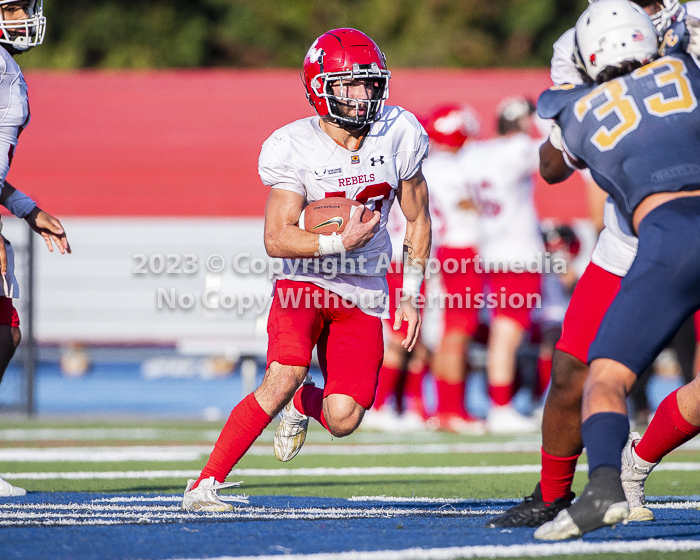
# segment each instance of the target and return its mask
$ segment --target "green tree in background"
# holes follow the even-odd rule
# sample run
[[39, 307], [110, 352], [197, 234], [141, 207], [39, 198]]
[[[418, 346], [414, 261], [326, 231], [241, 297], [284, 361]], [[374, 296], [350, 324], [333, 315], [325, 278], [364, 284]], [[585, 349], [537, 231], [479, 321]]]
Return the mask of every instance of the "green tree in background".
[[325, 30], [336, 27], [354, 27], [367, 33], [380, 45], [392, 67], [547, 66], [550, 60], [553, 42], [574, 23], [587, 4], [586, 0], [155, 0], [147, 1], [99, 0], [45, 0], [45, 14], [48, 20], [46, 44], [22, 56], [22, 67], [68, 68], [259, 67], [298, 67], [312, 41]]

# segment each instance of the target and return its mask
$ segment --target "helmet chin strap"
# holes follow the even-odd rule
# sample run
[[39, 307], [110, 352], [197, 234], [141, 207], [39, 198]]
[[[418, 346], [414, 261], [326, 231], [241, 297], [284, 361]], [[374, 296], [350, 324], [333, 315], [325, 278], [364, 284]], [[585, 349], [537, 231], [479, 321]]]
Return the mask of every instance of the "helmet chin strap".
[[361, 130], [366, 127], [370, 124], [369, 122], [361, 123], [354, 123], [348, 122], [330, 114], [329, 114], [321, 118], [326, 122], [331, 123], [347, 131], [352, 132], [356, 132]]

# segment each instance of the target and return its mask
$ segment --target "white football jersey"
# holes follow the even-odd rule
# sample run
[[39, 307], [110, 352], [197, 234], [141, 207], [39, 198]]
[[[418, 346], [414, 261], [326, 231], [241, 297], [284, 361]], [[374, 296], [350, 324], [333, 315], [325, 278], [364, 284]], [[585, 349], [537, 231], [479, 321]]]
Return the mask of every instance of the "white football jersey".
[[608, 197], [605, 203], [603, 219], [604, 227], [600, 234], [591, 256], [591, 261], [605, 270], [618, 276], [625, 276], [636, 256], [638, 244], [638, 238], [630, 231], [626, 221], [620, 216], [612, 199]]
[[343, 254], [314, 259], [284, 259], [284, 272], [274, 277], [314, 283], [353, 301], [367, 314], [388, 317], [388, 294], [385, 277], [391, 257], [391, 241], [386, 227], [390, 210], [400, 181], [411, 179], [419, 170], [428, 150], [428, 137], [415, 116], [402, 108], [385, 106], [378, 120], [371, 125], [369, 132], [360, 149], [352, 152], [339, 145], [320, 128], [319, 117], [310, 117], [296, 121], [276, 131], [264, 142], [259, 160], [259, 174], [265, 185], [298, 193], [305, 197], [308, 203], [321, 199], [336, 196], [349, 198], [364, 203], [369, 209], [381, 212], [380, 229], [366, 247]]
[[[29, 122], [30, 116], [26, 82], [18, 65], [5, 48], [0, 48], [0, 185], [4, 185], [18, 141], [19, 135]], [[7, 297], [19, 298], [19, 286], [14, 274], [14, 255], [12, 246], [6, 243], [6, 248], [8, 259], [7, 276], [6, 274], [7, 287], [2, 289]]]
[[[479, 215], [475, 209], [466, 210], [459, 206], [461, 202], [471, 202], [472, 194], [470, 190], [468, 170], [462, 167], [463, 156], [446, 151], [433, 151], [423, 164], [423, 171], [430, 191], [430, 207], [433, 226], [433, 246], [438, 247], [465, 248], [476, 247], [478, 240], [478, 233]], [[471, 143], [462, 150], [469, 150]]]
[[469, 172], [469, 179], [475, 202], [480, 214], [479, 233], [479, 254], [484, 261], [505, 264], [526, 263], [540, 258], [544, 250], [533, 199], [534, 174], [538, 168], [539, 162], [538, 148], [539, 142], [522, 133], [478, 142], [472, 142], [462, 154], [462, 167]]
[[[591, 258], [594, 263], [610, 273], [623, 277], [629, 269], [636, 255], [638, 240], [626, 227], [621, 225], [623, 221], [618, 220], [618, 215], [610, 198], [608, 198], [605, 205], [603, 221], [604, 229], [600, 234]], [[565, 32], [554, 44], [554, 53], [551, 63], [551, 78], [554, 85], [571, 84], [580, 85], [583, 81], [576, 68], [573, 57], [575, 41], [575, 30], [572, 28]], [[692, 4], [700, 4], [699, 1]]]
[[700, 1], [696, 0], [686, 2], [683, 6], [685, 10], [686, 14], [696, 19], [700, 19]]
[[551, 80], [554, 85], [572, 84], [577, 85], [582, 84], [583, 80], [576, 67], [573, 56], [575, 45], [575, 29], [571, 28], [562, 34], [562, 36], [553, 44], [553, 56], [551, 61], [550, 76]]

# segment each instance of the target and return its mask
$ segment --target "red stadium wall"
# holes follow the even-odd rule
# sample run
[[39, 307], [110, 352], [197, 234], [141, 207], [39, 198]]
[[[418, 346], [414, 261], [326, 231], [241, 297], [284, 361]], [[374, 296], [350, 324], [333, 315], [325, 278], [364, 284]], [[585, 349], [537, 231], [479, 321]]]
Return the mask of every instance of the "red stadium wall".
[[[134, 72], [27, 73], [33, 121], [23, 135], [8, 180], [37, 199], [44, 208], [60, 216], [262, 216], [267, 191], [257, 176], [257, 160], [261, 144], [275, 129], [295, 119], [311, 115], [297, 71], [282, 70]], [[390, 103], [400, 105], [420, 115], [438, 102], [467, 101], [482, 114], [486, 136], [494, 134], [494, 111], [499, 101], [507, 95], [524, 94], [534, 98], [550, 84], [547, 70], [397, 70], [392, 74]], [[564, 219], [588, 216], [584, 188], [577, 178], [553, 188], [539, 180], [536, 195], [540, 216]]]

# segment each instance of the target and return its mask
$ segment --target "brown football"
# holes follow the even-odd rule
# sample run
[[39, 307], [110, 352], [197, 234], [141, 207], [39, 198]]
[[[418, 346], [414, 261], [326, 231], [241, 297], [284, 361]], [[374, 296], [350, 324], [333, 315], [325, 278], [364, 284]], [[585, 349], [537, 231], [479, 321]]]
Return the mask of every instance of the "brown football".
[[299, 227], [307, 231], [320, 234], [329, 235], [333, 233], [342, 233], [351, 216], [351, 210], [354, 208], [362, 212], [361, 219], [364, 224], [373, 218], [373, 213], [365, 208], [363, 204], [350, 199], [337, 197], [332, 197], [315, 201], [308, 205], [302, 212], [299, 222]]

